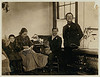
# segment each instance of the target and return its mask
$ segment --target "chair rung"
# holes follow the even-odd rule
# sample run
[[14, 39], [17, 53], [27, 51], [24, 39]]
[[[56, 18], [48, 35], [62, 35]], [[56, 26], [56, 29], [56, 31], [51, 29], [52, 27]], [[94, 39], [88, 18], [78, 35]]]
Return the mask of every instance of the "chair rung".
[[57, 67], [58, 69], [58, 66], [54, 66], [52, 67]]
[[59, 64], [57, 63], [52, 63], [55, 64]]

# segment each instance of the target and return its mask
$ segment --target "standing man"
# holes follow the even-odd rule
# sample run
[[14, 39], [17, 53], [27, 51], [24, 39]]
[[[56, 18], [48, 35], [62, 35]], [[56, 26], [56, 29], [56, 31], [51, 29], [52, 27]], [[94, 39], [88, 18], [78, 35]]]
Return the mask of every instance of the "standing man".
[[52, 65], [54, 57], [57, 56], [60, 61], [60, 57], [61, 53], [60, 55], [61, 49], [62, 40], [61, 37], [57, 35], [58, 31], [58, 28], [53, 28], [52, 31], [52, 36], [50, 36], [49, 41], [50, 49], [52, 52], [49, 56], [49, 61], [50, 69], [52, 69]]
[[66, 60], [66, 62], [67, 64], [72, 62], [73, 56], [75, 55], [72, 55], [72, 49], [77, 48], [78, 48], [79, 45], [80, 47], [80, 40], [83, 36], [82, 30], [81, 29], [79, 25], [79, 24], [74, 23], [72, 22], [73, 18], [73, 14], [71, 13], [67, 13], [66, 16], [67, 23], [63, 28], [63, 32], [64, 46], [64, 52]]

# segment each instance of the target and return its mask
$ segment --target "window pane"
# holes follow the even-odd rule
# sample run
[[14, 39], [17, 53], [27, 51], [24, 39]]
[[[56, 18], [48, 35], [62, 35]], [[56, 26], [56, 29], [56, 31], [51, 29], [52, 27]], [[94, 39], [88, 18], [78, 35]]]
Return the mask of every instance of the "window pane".
[[71, 3], [75, 3], [75, 1], [71, 1]]
[[73, 3], [71, 6], [71, 11], [75, 17], [75, 5]]
[[62, 19], [64, 18], [64, 7], [59, 7], [59, 18]]
[[70, 4], [70, 2], [65, 2], [65, 4]]
[[66, 15], [69, 11], [70, 13], [70, 5], [66, 6], [65, 7], [65, 13]]
[[[75, 5], [73, 3], [71, 6], [71, 12], [73, 15], [75, 17]], [[73, 20], [73, 22], [75, 22], [75, 18]]]
[[62, 5], [64, 5], [64, 2], [59, 2], [59, 6]]

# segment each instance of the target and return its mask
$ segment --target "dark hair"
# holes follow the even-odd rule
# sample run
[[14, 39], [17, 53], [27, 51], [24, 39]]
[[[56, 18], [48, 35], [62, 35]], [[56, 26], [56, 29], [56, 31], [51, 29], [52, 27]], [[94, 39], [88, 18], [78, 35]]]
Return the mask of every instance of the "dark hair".
[[19, 35], [22, 35], [22, 33], [27, 32], [28, 32], [26, 28], [22, 28], [20, 32], [19, 31]]
[[71, 14], [73, 19], [73, 14], [70, 12], [66, 14], [65, 17], [66, 18], [68, 14]]
[[58, 32], [58, 28], [52, 28], [52, 32], [54, 29], [57, 29]]
[[9, 38], [12, 37], [16, 38], [15, 37], [12, 33], [10, 36], [9, 34]]

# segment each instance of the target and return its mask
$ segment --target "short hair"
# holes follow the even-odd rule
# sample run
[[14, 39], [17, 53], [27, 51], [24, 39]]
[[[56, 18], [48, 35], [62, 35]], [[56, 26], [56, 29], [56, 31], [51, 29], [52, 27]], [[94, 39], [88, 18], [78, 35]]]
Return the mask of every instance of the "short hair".
[[9, 40], [10, 38], [10, 37], [14, 37], [15, 39], [15, 35], [11, 34], [10, 36], [9, 34]]
[[73, 19], [73, 14], [70, 12], [66, 14], [65, 17], [66, 18], [68, 14], [71, 14]]
[[58, 32], [58, 28], [52, 28], [52, 32], [54, 29], [57, 29]]
[[20, 32], [19, 31], [19, 35], [22, 35], [22, 33], [27, 32], [28, 32], [26, 28], [22, 28]]

